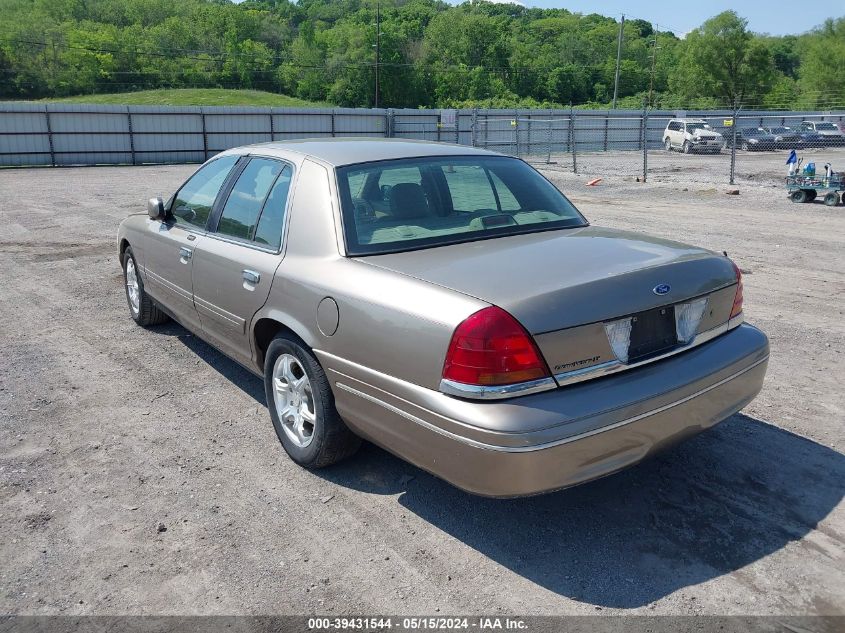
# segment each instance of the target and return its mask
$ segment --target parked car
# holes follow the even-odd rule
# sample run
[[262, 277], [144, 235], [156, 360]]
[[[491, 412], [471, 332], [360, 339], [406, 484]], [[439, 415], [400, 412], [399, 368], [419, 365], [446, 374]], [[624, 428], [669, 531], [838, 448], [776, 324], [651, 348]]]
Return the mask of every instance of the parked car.
[[783, 126], [763, 127], [762, 130], [774, 137], [774, 147], [777, 149], [791, 149], [804, 146], [804, 142], [801, 135], [789, 127]]
[[715, 131], [703, 119], [672, 119], [668, 123], [663, 136], [663, 142], [666, 150], [670, 152], [674, 149], [678, 149], [684, 153], [689, 153], [695, 151], [704, 151], [714, 153], [719, 153], [726, 144], [721, 134]]
[[494, 496], [520, 496], [558, 489], [616, 472], [667, 446], [712, 426], [747, 405], [761, 389], [770, 352], [765, 334], [744, 322], [741, 270], [726, 256], [656, 237], [591, 226], [570, 201], [522, 160], [471, 147], [389, 139], [316, 139], [250, 146], [226, 151], [204, 164], [168, 200], [150, 199], [147, 213], [130, 216], [120, 224], [117, 240], [130, 314], [139, 325], [151, 327], [170, 316], [263, 379], [270, 416], [282, 446], [296, 463], [309, 468], [323, 467], [354, 453], [362, 437], [472, 493]]
[[805, 148], [812, 148], [825, 146], [824, 137], [812, 130], [806, 130], [799, 127], [795, 131], [801, 138], [801, 143], [798, 147]]
[[801, 129], [808, 132], [812, 131], [818, 134], [822, 138], [822, 143], [826, 146], [845, 146], [845, 133], [832, 122], [826, 121], [803, 121], [801, 124]]
[[772, 150], [776, 148], [776, 137], [763, 128], [757, 127], [746, 127], [738, 130], [737, 139], [737, 143], [743, 151]]

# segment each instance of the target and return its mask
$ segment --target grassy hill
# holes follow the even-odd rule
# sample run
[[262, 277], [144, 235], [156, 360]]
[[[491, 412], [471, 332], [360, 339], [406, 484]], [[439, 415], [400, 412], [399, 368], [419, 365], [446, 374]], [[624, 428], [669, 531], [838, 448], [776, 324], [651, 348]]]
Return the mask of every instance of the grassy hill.
[[93, 104], [141, 105], [196, 106], [265, 106], [288, 107], [330, 107], [330, 104], [309, 101], [279, 94], [256, 90], [213, 89], [162, 89], [123, 93], [83, 95], [44, 100], [54, 102], [65, 102]]

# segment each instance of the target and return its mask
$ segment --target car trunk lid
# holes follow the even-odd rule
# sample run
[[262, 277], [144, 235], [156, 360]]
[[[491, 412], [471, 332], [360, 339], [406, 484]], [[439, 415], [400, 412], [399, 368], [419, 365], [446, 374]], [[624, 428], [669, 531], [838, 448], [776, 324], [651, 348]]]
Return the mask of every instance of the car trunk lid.
[[498, 238], [421, 250], [366, 257], [361, 261], [464, 293], [507, 310], [533, 335], [554, 374], [589, 367], [617, 359], [604, 325], [622, 317], [639, 314], [641, 321], [631, 338], [631, 349], [642, 343], [644, 352], [661, 347], [659, 343], [648, 336], [665, 336], [665, 321], [674, 319], [675, 307], [692, 298], [714, 295], [701, 320], [709, 326], [728, 322], [733, 295], [731, 291], [717, 292], [737, 283], [730, 259], [710, 251], [637, 233], [597, 227], [585, 227]]

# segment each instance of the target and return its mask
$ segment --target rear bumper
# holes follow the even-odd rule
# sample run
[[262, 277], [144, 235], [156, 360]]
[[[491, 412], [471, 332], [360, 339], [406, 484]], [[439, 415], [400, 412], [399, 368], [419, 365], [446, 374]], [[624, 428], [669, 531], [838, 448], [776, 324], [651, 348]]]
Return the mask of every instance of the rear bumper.
[[768, 338], [757, 329], [746, 324], [700, 347], [632, 371], [542, 393], [496, 402], [466, 402], [392, 379], [379, 383], [386, 376], [365, 376], [359, 367], [320, 353], [330, 376], [338, 410], [353, 430], [401, 457], [469, 492], [486, 496], [505, 497], [531, 495], [568, 487], [616, 472], [638, 462], [653, 453], [717, 424], [749, 403], [761, 390], [769, 356]]

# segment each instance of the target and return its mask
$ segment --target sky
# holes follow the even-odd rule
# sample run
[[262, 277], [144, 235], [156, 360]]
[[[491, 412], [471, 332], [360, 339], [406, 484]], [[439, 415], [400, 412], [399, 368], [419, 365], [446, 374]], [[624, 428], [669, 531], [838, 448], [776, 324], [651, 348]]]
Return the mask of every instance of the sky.
[[592, 0], [519, 0], [525, 6], [548, 8], [565, 8], [573, 12], [601, 14], [619, 19], [623, 13], [630, 18], [641, 18], [658, 25], [660, 30], [670, 30], [680, 37], [700, 25], [707, 19], [725, 10], [732, 9], [749, 21], [749, 29], [755, 32], [778, 35], [803, 33], [824, 22], [825, 18], [845, 16], [845, 9], [835, 1], [789, 2], [785, 0], [745, 0], [741, 2], [720, 0], [679, 1], [675, 0], [603, 0], [599, 2]]

